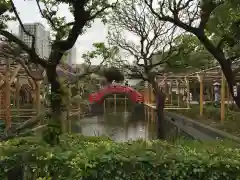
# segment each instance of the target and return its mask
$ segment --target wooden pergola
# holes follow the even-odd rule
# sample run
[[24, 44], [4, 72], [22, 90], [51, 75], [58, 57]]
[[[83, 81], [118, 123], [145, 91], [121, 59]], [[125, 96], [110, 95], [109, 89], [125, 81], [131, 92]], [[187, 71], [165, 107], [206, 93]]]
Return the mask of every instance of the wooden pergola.
[[[22, 118], [30, 118], [36, 116], [40, 113], [41, 102], [40, 97], [40, 92], [41, 80], [35, 81], [29, 76], [27, 74], [23, 66], [15, 61], [15, 58], [13, 54], [7, 53], [1, 48], [0, 59], [0, 120], [5, 120], [6, 129], [9, 129], [11, 126], [13, 117]], [[32, 104], [36, 107], [33, 109], [25, 108], [20, 108], [20, 91], [23, 90], [28, 96], [29, 101], [33, 100]], [[36, 77], [38, 76], [40, 80], [42, 75], [38, 69], [33, 67], [31, 73]], [[17, 107], [13, 110], [11, 103], [11, 96], [13, 99], [13, 104]]]
[[[209, 86], [213, 89], [213, 83], [218, 81], [221, 85], [221, 122], [223, 122], [225, 117], [225, 103], [226, 99], [229, 105], [230, 100], [233, 103], [231, 94], [229, 93], [229, 89], [227, 84], [223, 73], [220, 66], [216, 66], [211, 68], [199, 71], [186, 74], [165, 74], [157, 76], [156, 80], [159, 84], [159, 87], [162, 88], [163, 92], [167, 95], [168, 103], [166, 102], [166, 109], [190, 109], [191, 100], [190, 93], [190, 86], [195, 83], [199, 83], [199, 94], [200, 116], [203, 116], [203, 111], [205, 102], [204, 97], [204, 88], [206, 83], [209, 88]], [[144, 91], [145, 103], [150, 106], [155, 107], [155, 98], [150, 84], [146, 82]], [[187, 107], [180, 107], [179, 102], [180, 97], [179, 94], [180, 89], [186, 89], [187, 95], [186, 101]], [[236, 80], [240, 82], [240, 70], [238, 73], [237, 71], [240, 66], [240, 60], [239, 60], [232, 63], [232, 70], [236, 72]], [[174, 88], [176, 89], [178, 102], [178, 106], [172, 106], [171, 99], [172, 101], [172, 91]], [[170, 103], [168, 102], [170, 98]]]
[[[229, 105], [230, 99], [232, 102], [232, 97], [229, 91], [228, 85], [227, 84], [223, 73], [220, 66], [216, 66], [211, 68], [196, 72], [188, 74], [186, 77], [192, 82], [197, 80], [199, 82], [200, 92], [199, 105], [200, 103], [200, 116], [202, 116], [203, 115], [204, 101], [203, 95], [204, 91], [204, 84], [206, 83], [210, 83], [213, 85], [214, 82], [219, 82], [221, 85], [221, 122], [223, 122], [225, 117], [225, 103], [226, 99]], [[240, 60], [239, 60], [232, 63], [232, 70], [234, 71], [236, 71], [236, 79], [238, 82], [240, 79], [240, 72], [237, 72], [236, 70], [239, 68], [240, 64]], [[227, 98], [226, 96], [227, 94]]]
[[[38, 115], [40, 112], [40, 86], [41, 82], [40, 81], [34, 82], [31, 78], [26, 75], [26, 73], [22, 73], [23, 69], [18, 65], [12, 65], [10, 69], [8, 65], [5, 65], [1, 64], [1, 67], [5, 67], [5, 72], [0, 72], [0, 73], [5, 75], [4, 76], [2, 75], [1, 82], [3, 84], [0, 90], [0, 95], [4, 98], [0, 99], [3, 103], [0, 103], [0, 110], [1, 118], [3, 118], [5, 122], [7, 128], [11, 127], [12, 119], [13, 115], [12, 114], [14, 111], [17, 112], [17, 116], [14, 117], [23, 118], [30, 118], [35, 115]], [[35, 106], [35, 110], [27, 108], [20, 108], [20, 91], [22, 87], [22, 86], [27, 85], [29, 88], [25, 90], [29, 91], [30, 97], [28, 97], [29, 100], [29, 98], [33, 100], [32, 104]], [[11, 108], [11, 96], [14, 97], [14, 104], [16, 108], [14, 109]], [[32, 113], [35, 111], [37, 113]]]
[[[165, 75], [160, 75], [156, 77], [156, 81], [158, 85], [166, 95], [166, 100], [165, 109], [190, 109], [190, 99], [191, 99], [189, 91], [189, 81], [187, 77], [182, 75], [177, 75], [163, 74]], [[155, 97], [150, 83], [145, 82], [144, 97], [146, 105], [147, 104], [155, 104]], [[185, 102], [183, 105], [181, 102], [181, 94], [184, 94], [184, 91], [186, 96]], [[173, 92], [177, 93], [176, 94], [177, 99], [174, 99]], [[174, 105], [173, 101], [175, 100], [177, 103], [177, 105]]]

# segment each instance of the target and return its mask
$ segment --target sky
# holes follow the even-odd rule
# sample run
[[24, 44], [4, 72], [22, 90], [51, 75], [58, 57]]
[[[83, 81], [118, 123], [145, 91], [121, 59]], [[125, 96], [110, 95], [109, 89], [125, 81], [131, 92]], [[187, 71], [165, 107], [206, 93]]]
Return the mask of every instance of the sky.
[[[96, 42], [105, 42], [107, 41], [106, 36], [107, 38], [107, 27], [99, 20], [97, 20], [93, 23], [91, 28], [87, 29], [86, 33], [80, 36], [79, 37], [75, 45], [77, 52], [77, 58], [76, 63], [82, 63], [83, 61], [81, 58], [82, 54], [85, 52], [93, 49], [92, 44]], [[39, 22], [43, 24], [48, 30], [50, 28], [49, 27], [46, 21], [47, 20], [42, 19], [40, 14], [35, 0], [14, 0], [15, 5], [19, 13], [23, 23], [28, 23]], [[59, 12], [58, 12], [60, 16], [65, 16], [69, 22], [72, 18], [71, 14], [66, 6], [61, 6]], [[13, 33], [18, 34], [19, 27], [17, 22], [12, 22], [10, 23], [9, 24], [9, 28]]]

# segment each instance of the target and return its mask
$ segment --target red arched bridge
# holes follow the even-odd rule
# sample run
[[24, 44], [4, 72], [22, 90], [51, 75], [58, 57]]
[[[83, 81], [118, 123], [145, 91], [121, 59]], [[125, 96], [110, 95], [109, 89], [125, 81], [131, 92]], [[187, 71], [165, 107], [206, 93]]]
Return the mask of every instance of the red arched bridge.
[[99, 91], [95, 93], [91, 94], [90, 93], [89, 99], [90, 103], [100, 103], [100, 104], [104, 102], [105, 97], [111, 94], [126, 94], [129, 98], [132, 101], [136, 103], [143, 103], [144, 99], [142, 94], [134, 89], [130, 87], [121, 85], [112, 85], [114, 84], [106, 86]]

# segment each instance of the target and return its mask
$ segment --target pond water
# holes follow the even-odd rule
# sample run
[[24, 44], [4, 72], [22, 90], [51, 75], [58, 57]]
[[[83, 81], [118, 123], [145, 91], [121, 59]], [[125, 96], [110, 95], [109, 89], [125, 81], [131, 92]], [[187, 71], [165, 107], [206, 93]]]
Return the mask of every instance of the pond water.
[[96, 136], [105, 135], [116, 141], [125, 141], [130, 140], [143, 139], [148, 140], [156, 138], [156, 132], [154, 127], [156, 127], [153, 122], [149, 122], [145, 119], [144, 114], [136, 111], [134, 112], [124, 111], [124, 108], [120, 108], [118, 107], [116, 112], [110, 108], [106, 109], [106, 112], [102, 115], [97, 116], [93, 117], [89, 117], [78, 120], [73, 120], [72, 123], [71, 131], [75, 133], [80, 133], [87, 136]]

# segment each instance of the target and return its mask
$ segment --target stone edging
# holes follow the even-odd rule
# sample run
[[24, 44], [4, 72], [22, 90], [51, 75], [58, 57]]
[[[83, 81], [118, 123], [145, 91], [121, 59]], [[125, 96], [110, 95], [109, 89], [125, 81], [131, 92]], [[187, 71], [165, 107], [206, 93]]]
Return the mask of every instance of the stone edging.
[[200, 131], [210, 136], [215, 138], [216, 139], [228, 139], [234, 141], [238, 143], [240, 143], [240, 138], [233, 135], [229, 133], [216, 129], [199, 122], [195, 121], [194, 120], [189, 118], [182, 115], [177, 114], [172, 112], [166, 111], [165, 113], [169, 115], [177, 118], [182, 121], [186, 124], [187, 124]]

